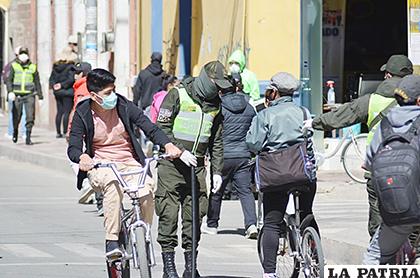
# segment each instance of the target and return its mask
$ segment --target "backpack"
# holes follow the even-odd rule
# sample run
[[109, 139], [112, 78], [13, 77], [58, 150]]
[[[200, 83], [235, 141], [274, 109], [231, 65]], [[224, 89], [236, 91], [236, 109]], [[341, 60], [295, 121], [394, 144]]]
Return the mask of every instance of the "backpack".
[[372, 165], [372, 180], [379, 202], [379, 210], [385, 224], [389, 226], [408, 224], [416, 224], [420, 223], [420, 158], [419, 139], [420, 117], [416, 118], [407, 132], [403, 133], [394, 132], [388, 118], [385, 117], [381, 122], [381, 128], [383, 140], [373, 158]]
[[159, 113], [160, 107], [162, 103], [168, 92], [164, 91], [159, 91], [161, 92], [157, 92], [153, 97], [153, 100], [150, 109], [150, 117], [152, 122], [156, 124], [157, 120]]

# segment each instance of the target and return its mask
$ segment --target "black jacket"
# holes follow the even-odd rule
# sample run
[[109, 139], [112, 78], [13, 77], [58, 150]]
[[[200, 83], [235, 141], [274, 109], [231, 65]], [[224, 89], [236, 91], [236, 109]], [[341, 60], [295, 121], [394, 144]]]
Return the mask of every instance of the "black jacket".
[[162, 66], [158, 61], [154, 61], [149, 65], [145, 69], [140, 71], [135, 85], [133, 89], [133, 102], [137, 105], [144, 110], [144, 109], [152, 104], [154, 94], [162, 89], [162, 84], [164, 73]]
[[[149, 138], [156, 144], [163, 146], [170, 142], [170, 141], [163, 131], [162, 131], [147, 118], [140, 109], [136, 107], [133, 103], [117, 93], [118, 98], [117, 103], [117, 108], [118, 114], [124, 125], [125, 129], [129, 135], [137, 158], [140, 163], [144, 165], [145, 160], [145, 156], [140, 145], [136, 139], [132, 126], [134, 125], [142, 129], [148, 138]], [[74, 116], [70, 133], [69, 144], [67, 152], [69, 159], [75, 163], [79, 163], [80, 157], [83, 153], [87, 153], [90, 157], [94, 157], [93, 145], [94, 129], [94, 125], [91, 110], [91, 99], [87, 99], [78, 103]], [[82, 185], [83, 179], [87, 177], [87, 173], [79, 170], [77, 183], [77, 187], [80, 191]], [[87, 149], [83, 150], [83, 140]]]
[[245, 97], [242, 93], [230, 93], [222, 96], [223, 131], [222, 131], [224, 151], [224, 158], [250, 158], [251, 154], [246, 144], [246, 136], [253, 118], [256, 114], [254, 109], [247, 101]]
[[49, 79], [49, 85], [52, 89], [55, 84], [60, 83], [61, 85], [61, 89], [56, 91], [56, 90], [53, 91], [56, 96], [62, 96], [73, 97], [74, 92], [73, 91], [73, 85], [75, 81], [74, 77], [75, 71], [74, 65], [72, 64], [54, 64], [53, 67], [52, 72]]

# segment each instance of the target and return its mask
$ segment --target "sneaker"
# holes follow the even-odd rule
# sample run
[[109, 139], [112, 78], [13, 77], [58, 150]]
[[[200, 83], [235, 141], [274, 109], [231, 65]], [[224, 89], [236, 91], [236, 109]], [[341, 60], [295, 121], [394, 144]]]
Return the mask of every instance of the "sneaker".
[[258, 235], [258, 230], [256, 226], [255, 225], [251, 225], [251, 227], [250, 225], [246, 231], [245, 237], [248, 239], [257, 239]]
[[123, 254], [119, 246], [118, 241], [112, 240], [107, 240], [106, 243], [106, 253], [105, 255], [108, 261], [109, 262], [113, 262], [119, 260], [123, 257]]
[[14, 137], [10, 134], [6, 133], [4, 136], [8, 139], [10, 140]]
[[263, 276], [263, 278], [277, 278], [279, 277], [275, 274], [277, 273], [264, 273]]
[[218, 233], [218, 228], [214, 227], [208, 227], [207, 225], [203, 225], [201, 231], [202, 229], [202, 233], [212, 235], [217, 235]]
[[92, 196], [94, 193], [94, 191], [92, 187], [90, 186], [85, 186], [87, 187], [83, 187], [81, 191], [81, 196], [79, 198], [79, 204], [90, 204], [88, 203], [93, 202], [93, 198]]
[[59, 133], [57, 135], [56, 133], [56, 138], [64, 138], [63, 134]]

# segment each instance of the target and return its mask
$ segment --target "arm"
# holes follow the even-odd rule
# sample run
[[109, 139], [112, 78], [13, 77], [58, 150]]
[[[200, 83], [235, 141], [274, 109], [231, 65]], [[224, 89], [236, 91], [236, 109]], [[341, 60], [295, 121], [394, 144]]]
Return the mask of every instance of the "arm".
[[368, 118], [368, 113], [370, 96], [368, 94], [353, 101], [344, 104], [336, 110], [320, 115], [314, 118], [313, 123], [313, 128], [320, 130], [329, 130], [346, 127], [350, 126], [357, 123], [366, 123]]
[[212, 127], [211, 136], [209, 140], [209, 150], [211, 161], [211, 166], [214, 174], [222, 175], [223, 163], [223, 151], [222, 128], [222, 114], [223, 113], [219, 112], [214, 121], [214, 123]]
[[250, 84], [250, 96], [252, 100], [259, 100], [261, 98], [260, 95], [259, 84], [257, 79], [255, 75], [256, 74], [252, 74], [253, 79], [252, 77]]
[[72, 162], [77, 163], [79, 163], [80, 159], [80, 157], [83, 153], [83, 140], [84, 136], [86, 136], [84, 127], [83, 122], [79, 114], [75, 112], [72, 123], [72, 127], [70, 131], [69, 143], [67, 151], [68, 156]]
[[251, 152], [256, 153], [260, 152], [263, 149], [265, 141], [266, 141], [268, 129], [266, 125], [263, 116], [264, 112], [260, 112], [254, 117], [252, 121], [251, 126], [246, 137], [246, 143], [248, 147]]
[[367, 148], [365, 165], [367, 169], [367, 170], [371, 171], [371, 166], [373, 159], [374, 156], [377, 152], [381, 143], [383, 140], [382, 136], [381, 125], [379, 124], [374, 134], [373, 138], [371, 142]]
[[135, 86], [133, 88], [133, 103], [137, 106], [138, 106], [140, 98], [140, 96], [142, 88], [142, 83], [140, 73], [139, 74], [136, 81]]
[[10, 67], [10, 71], [8, 77], [7, 75], [6, 83], [7, 91], [8, 93], [13, 92], [13, 83], [14, 75], [14, 71], [13, 67]]
[[37, 70], [34, 74], [34, 81], [36, 93], [37, 94], [39, 99], [42, 100], [43, 98], [42, 88], [41, 85], [39, 76], [39, 72]]

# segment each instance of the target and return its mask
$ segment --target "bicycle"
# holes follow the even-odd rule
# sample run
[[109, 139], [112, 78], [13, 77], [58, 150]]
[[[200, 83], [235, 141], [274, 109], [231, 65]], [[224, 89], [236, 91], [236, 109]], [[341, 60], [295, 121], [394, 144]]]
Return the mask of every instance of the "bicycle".
[[[301, 271], [306, 278], [324, 277], [324, 257], [321, 242], [318, 233], [314, 228], [309, 226], [314, 218], [313, 214], [307, 215], [301, 223], [300, 219], [299, 200], [300, 191], [296, 189], [289, 190], [289, 200], [288, 207], [286, 211], [284, 219], [287, 229], [286, 234], [280, 238], [277, 260], [277, 268], [276, 272], [279, 277], [285, 277], [298, 278]], [[261, 264], [264, 260], [263, 254], [262, 239], [264, 231], [264, 225], [259, 234], [257, 242], [258, 253]]]
[[364, 176], [365, 170], [361, 167], [364, 163], [366, 154], [367, 138], [368, 135], [364, 133], [355, 135], [353, 131], [350, 127], [345, 135], [340, 139], [339, 143], [332, 152], [327, 153], [327, 154], [319, 152], [315, 150], [316, 164], [318, 168], [323, 164], [325, 160], [331, 158], [336, 155], [341, 148], [342, 148], [340, 160], [347, 175], [354, 181], [360, 183], [366, 183], [366, 180]]
[[403, 244], [398, 251], [395, 257], [396, 262], [394, 262], [398, 265], [414, 265], [416, 262], [416, 260], [419, 260], [420, 254], [417, 254], [416, 246], [417, 247], [418, 247], [420, 243], [420, 227], [416, 227], [415, 232], [411, 234], [407, 240]]
[[[149, 170], [151, 162], [167, 158], [167, 155], [159, 155], [155, 153], [152, 158], [146, 158], [144, 167], [135, 171], [123, 172], [119, 172], [115, 163], [99, 163], [94, 166], [96, 168], [111, 168], [115, 175], [124, 192], [130, 197], [132, 205], [131, 209], [127, 210], [122, 206], [121, 219], [121, 229], [118, 241], [123, 254], [122, 258], [107, 258], [107, 269], [109, 278], [130, 278], [130, 260], [133, 260], [133, 267], [139, 271], [141, 278], [151, 278], [151, 267], [156, 265], [156, 263], [151, 236], [151, 229], [150, 225], [144, 222], [141, 217], [140, 206], [140, 198], [137, 191], [144, 186], [147, 174]], [[130, 175], [139, 175], [139, 181], [137, 186], [129, 186], [123, 177]]]

